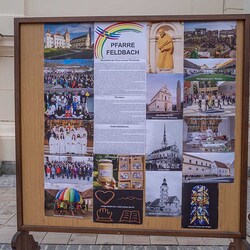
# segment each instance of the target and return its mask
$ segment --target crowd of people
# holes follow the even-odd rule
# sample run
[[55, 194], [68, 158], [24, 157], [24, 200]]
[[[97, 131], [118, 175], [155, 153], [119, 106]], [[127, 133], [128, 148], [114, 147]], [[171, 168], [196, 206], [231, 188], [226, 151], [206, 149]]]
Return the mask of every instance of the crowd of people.
[[222, 106], [235, 106], [236, 98], [236, 97], [235, 93], [230, 94], [212, 93], [205, 93], [201, 92], [203, 93], [193, 94], [184, 95], [184, 105], [187, 106], [195, 104], [198, 104], [200, 110], [203, 110], [203, 105], [205, 106], [204, 109], [206, 110], [214, 108], [217, 108], [222, 109]]
[[82, 90], [82, 91], [71, 92], [55, 93], [57, 92], [52, 93], [48, 91], [44, 94], [45, 110], [45, 116], [49, 118], [50, 119], [73, 119], [71, 118], [79, 119], [83, 119], [88, 120], [93, 119], [93, 113], [88, 111], [88, 100], [91, 94], [87, 91]]
[[92, 177], [93, 169], [92, 165], [90, 163], [86, 163], [83, 161], [79, 162], [75, 161], [76, 162], [62, 161], [50, 161], [46, 160], [44, 164], [44, 173], [46, 178], [49, 179], [56, 179], [60, 178], [85, 180], [90, 181], [91, 177]]
[[81, 72], [70, 69], [64, 69], [50, 68], [44, 71], [44, 83], [47, 84], [51, 85], [52, 87], [69, 88], [93, 88], [94, 82], [94, 78], [93, 73], [83, 71]]
[[81, 204], [77, 202], [60, 201], [56, 199], [54, 203], [54, 214], [57, 215], [70, 215], [74, 216], [81, 215], [85, 215], [87, 211], [88, 213], [89, 207], [89, 206], [87, 202], [83, 199], [83, 203]]
[[[236, 56], [235, 52], [236, 42], [236, 37], [234, 36], [228, 36], [224, 37], [224, 36], [213, 35], [195, 36], [185, 35], [185, 47], [188, 48], [193, 48], [194, 51], [196, 47], [197, 48], [199, 52], [209, 52], [211, 53], [210, 57], [219, 58], [226, 58], [230, 57], [231, 58]], [[194, 58], [191, 54], [191, 53], [185, 55], [186, 58], [192, 56], [190, 57]]]
[[69, 124], [65, 126], [56, 126], [56, 125], [49, 130], [46, 135], [48, 139], [49, 147], [49, 153], [52, 154], [70, 154], [81, 155], [86, 154], [87, 150], [87, 135], [88, 137], [87, 130], [83, 127], [79, 127], [75, 128], [75, 127]]

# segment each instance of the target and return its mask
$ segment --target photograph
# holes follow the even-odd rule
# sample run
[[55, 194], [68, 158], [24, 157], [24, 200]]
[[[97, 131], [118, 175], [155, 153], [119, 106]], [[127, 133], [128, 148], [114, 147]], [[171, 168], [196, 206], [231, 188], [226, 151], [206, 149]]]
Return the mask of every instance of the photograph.
[[212, 153], [213, 152], [205, 153], [189, 153], [183, 152], [183, 183], [193, 183], [197, 182], [204, 183], [234, 183], [234, 166], [235, 156], [234, 152]]
[[214, 229], [218, 228], [218, 184], [204, 183], [193, 183], [191, 184], [183, 184], [182, 195], [182, 228], [203, 229]]
[[67, 60], [44, 60], [44, 90], [57, 89], [67, 89], [71, 88], [73, 89], [90, 88], [94, 88], [94, 60], [86, 59], [75, 59], [71, 60], [65, 59]]
[[129, 182], [125, 181], [119, 181], [118, 184], [118, 189], [131, 189], [131, 183], [128, 181]]
[[143, 181], [131, 181], [131, 185], [132, 189], [143, 189]]
[[183, 74], [147, 74], [147, 96], [146, 103], [147, 101], [146, 112], [146, 118], [149, 119], [182, 119], [183, 109]]
[[147, 120], [146, 125], [146, 170], [153, 171], [182, 171], [182, 165], [183, 131], [183, 121], [181, 120], [176, 121], [170, 120], [163, 121]]
[[70, 185], [75, 188], [78, 188], [82, 190], [86, 187], [92, 187], [92, 183], [93, 179], [92, 177], [93, 169], [93, 157], [66, 156], [50, 155], [44, 155], [44, 164], [45, 186], [46, 189], [57, 189], [65, 185]]
[[211, 115], [216, 114], [228, 116], [235, 116], [236, 104], [236, 82], [232, 81], [217, 81], [219, 82], [211, 81], [186, 81], [184, 84], [184, 103], [183, 114], [184, 116], [201, 115]]
[[93, 153], [93, 140], [94, 126], [93, 121], [65, 120], [46, 120], [45, 123], [44, 154], [59, 155], [85, 155]]
[[55, 90], [54, 89], [46, 90], [44, 94], [45, 114], [45, 119], [65, 119], [65, 120], [69, 119], [90, 120], [94, 119], [94, 92], [93, 88], [91, 89], [85, 89], [77, 90], [73, 89]]
[[181, 209], [182, 187], [182, 175], [181, 171], [172, 171], [174, 172], [167, 171], [163, 172], [155, 171], [146, 171], [146, 189], [145, 210], [146, 208], [145, 215], [147, 216], [164, 217], [172, 217], [181, 216]]
[[54, 155], [44, 155], [44, 177], [45, 199], [45, 215], [50, 216], [63, 216], [84, 218], [91, 220], [93, 208], [93, 190], [92, 185], [93, 177], [92, 179], [93, 165], [93, 157], [60, 156]]
[[149, 56], [148, 61], [148, 73], [183, 73], [183, 53], [184, 47], [183, 45], [184, 41], [183, 36], [184, 38], [184, 24], [181, 22], [162, 22], [158, 23], [148, 23], [148, 30], [149, 34], [148, 41], [148, 52]]
[[185, 152], [234, 152], [235, 146], [235, 116], [188, 116], [184, 118], [184, 125], [183, 143], [184, 141], [183, 150]]
[[234, 59], [222, 59], [218, 58], [220, 59], [184, 59], [184, 75], [185, 81], [235, 81], [236, 77], [236, 60]]
[[142, 180], [143, 178], [143, 171], [135, 171], [131, 172], [131, 180]]
[[[110, 190], [123, 189], [143, 189], [144, 169], [144, 156], [117, 155], [107, 155], [95, 154], [94, 157], [93, 181], [94, 189], [101, 188]], [[131, 167], [135, 160], [139, 165], [140, 163], [141, 171], [136, 171]], [[137, 185], [136, 188], [131, 185], [132, 181], [137, 181], [137, 180], [141, 181], [141, 186]]]
[[236, 35], [237, 21], [209, 21], [205, 22], [184, 22], [184, 57], [196, 59], [201, 58], [236, 58]]
[[119, 172], [118, 179], [122, 181], [123, 180], [127, 181], [128, 179], [130, 182], [131, 178], [130, 172]]
[[66, 59], [93, 59], [94, 53], [93, 54], [94, 32], [94, 23], [60, 23], [54, 24], [44, 24], [44, 55], [45, 59], [55, 60]]

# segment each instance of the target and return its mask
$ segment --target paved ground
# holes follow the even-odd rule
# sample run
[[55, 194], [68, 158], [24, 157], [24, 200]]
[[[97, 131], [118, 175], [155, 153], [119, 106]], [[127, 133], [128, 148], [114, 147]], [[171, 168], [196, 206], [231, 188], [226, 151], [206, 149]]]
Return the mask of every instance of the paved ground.
[[[32, 235], [34, 236], [35, 240], [39, 242], [42, 250], [222, 250], [226, 250], [232, 239], [197, 238], [156, 236], [121, 235], [72, 234], [66, 233], [57, 233], [33, 232]], [[0, 250], [6, 250], [11, 249], [10, 244], [11, 239], [16, 231], [16, 199], [15, 176], [4, 175], [0, 177]], [[248, 212], [250, 212], [250, 198], [248, 201]], [[248, 221], [248, 233], [250, 236], [250, 224]], [[250, 184], [248, 190], [248, 196], [250, 196]]]

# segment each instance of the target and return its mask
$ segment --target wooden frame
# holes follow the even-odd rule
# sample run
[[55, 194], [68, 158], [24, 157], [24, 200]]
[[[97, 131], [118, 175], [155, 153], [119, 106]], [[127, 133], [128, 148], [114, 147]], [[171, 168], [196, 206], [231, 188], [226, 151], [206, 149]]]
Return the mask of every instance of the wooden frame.
[[[17, 227], [18, 233], [13, 239], [13, 248], [18, 249], [18, 240], [21, 236], [24, 243], [28, 235], [27, 231], [36, 231], [92, 233], [129, 234], [158, 235], [192, 236], [211, 237], [224, 237], [242, 239], [246, 239], [246, 217], [247, 193], [248, 120], [249, 76], [249, 55], [250, 51], [249, 44], [250, 15], [210, 15], [202, 16], [198, 16], [140, 16], [86, 17], [30, 18], [19, 18], [15, 19], [15, 96], [16, 142], [17, 186]], [[225, 21], [234, 20], [239, 21], [239, 31], [241, 35], [238, 39], [239, 53], [237, 60], [237, 65], [240, 65], [237, 70], [237, 77], [238, 90], [237, 97], [236, 125], [238, 138], [238, 150], [236, 146], [236, 163], [239, 167], [236, 178], [236, 184], [219, 184], [220, 193], [223, 197], [219, 201], [224, 209], [227, 207], [226, 200], [233, 198], [227, 194], [235, 189], [239, 191], [237, 201], [236, 210], [239, 217], [236, 224], [232, 227], [222, 226], [227, 222], [226, 218], [219, 221], [219, 227], [223, 230], [203, 230], [181, 229], [180, 226], [176, 228], [170, 225], [171, 230], [153, 228], [144, 227], [123, 226], [119, 225], [109, 227], [97, 225], [92, 227], [84, 227], [82, 223], [78, 224], [74, 218], [67, 219], [73, 221], [69, 225], [57, 223], [55, 224], [53, 219], [48, 222], [39, 212], [37, 215], [38, 220], [32, 223], [30, 212], [27, 202], [27, 194], [29, 201], [39, 204], [39, 201], [29, 200], [35, 197], [39, 199], [44, 199], [40, 192], [38, 195], [28, 193], [32, 191], [36, 193], [38, 190], [29, 190], [34, 182], [39, 180], [39, 176], [35, 176], [34, 180], [29, 175], [29, 171], [30, 162], [26, 162], [27, 154], [27, 150], [33, 149], [30, 153], [35, 156], [39, 154], [41, 129], [43, 134], [43, 125], [40, 118], [41, 112], [33, 112], [42, 105], [36, 93], [42, 90], [43, 86], [39, 85], [42, 75], [34, 75], [37, 71], [36, 57], [42, 57], [43, 50], [43, 46], [36, 44], [43, 34], [43, 24], [48, 23], [99, 22], [128, 21], [146, 22], [175, 21]], [[27, 125], [27, 120], [36, 125], [30, 135], [28, 134]], [[32, 103], [30, 113], [26, 113], [28, 97]], [[29, 87], [25, 87], [26, 83], [29, 84], [33, 82], [33, 88], [31, 92], [27, 92]], [[31, 31], [35, 33], [31, 36], [25, 37]], [[37, 140], [31, 140], [31, 136], [37, 136]], [[41, 159], [34, 159], [33, 162], [41, 162]], [[24, 49], [30, 48], [29, 55]], [[180, 224], [179, 219], [173, 224]], [[34, 96], [26, 95], [34, 92]], [[30, 139], [33, 144], [28, 146]], [[39, 64], [43, 64], [43, 58]], [[32, 42], [28, 39], [32, 37]], [[62, 217], [61, 221], [66, 221]], [[38, 245], [34, 245], [34, 250], [37, 246]], [[33, 75], [28, 73], [32, 71]], [[31, 65], [36, 65], [35, 68]]]

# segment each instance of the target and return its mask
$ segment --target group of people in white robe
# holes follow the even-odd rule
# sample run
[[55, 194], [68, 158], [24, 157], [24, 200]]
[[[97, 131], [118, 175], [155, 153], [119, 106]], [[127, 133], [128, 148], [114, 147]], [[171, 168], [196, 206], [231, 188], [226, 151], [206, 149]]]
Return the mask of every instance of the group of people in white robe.
[[85, 128], [84, 127], [80, 127], [76, 128], [68, 126], [64, 127], [63, 126], [59, 127], [58, 126], [54, 126], [51, 131], [50, 133], [49, 144], [49, 150], [50, 154], [71, 154], [82, 155], [87, 153], [87, 132]]

